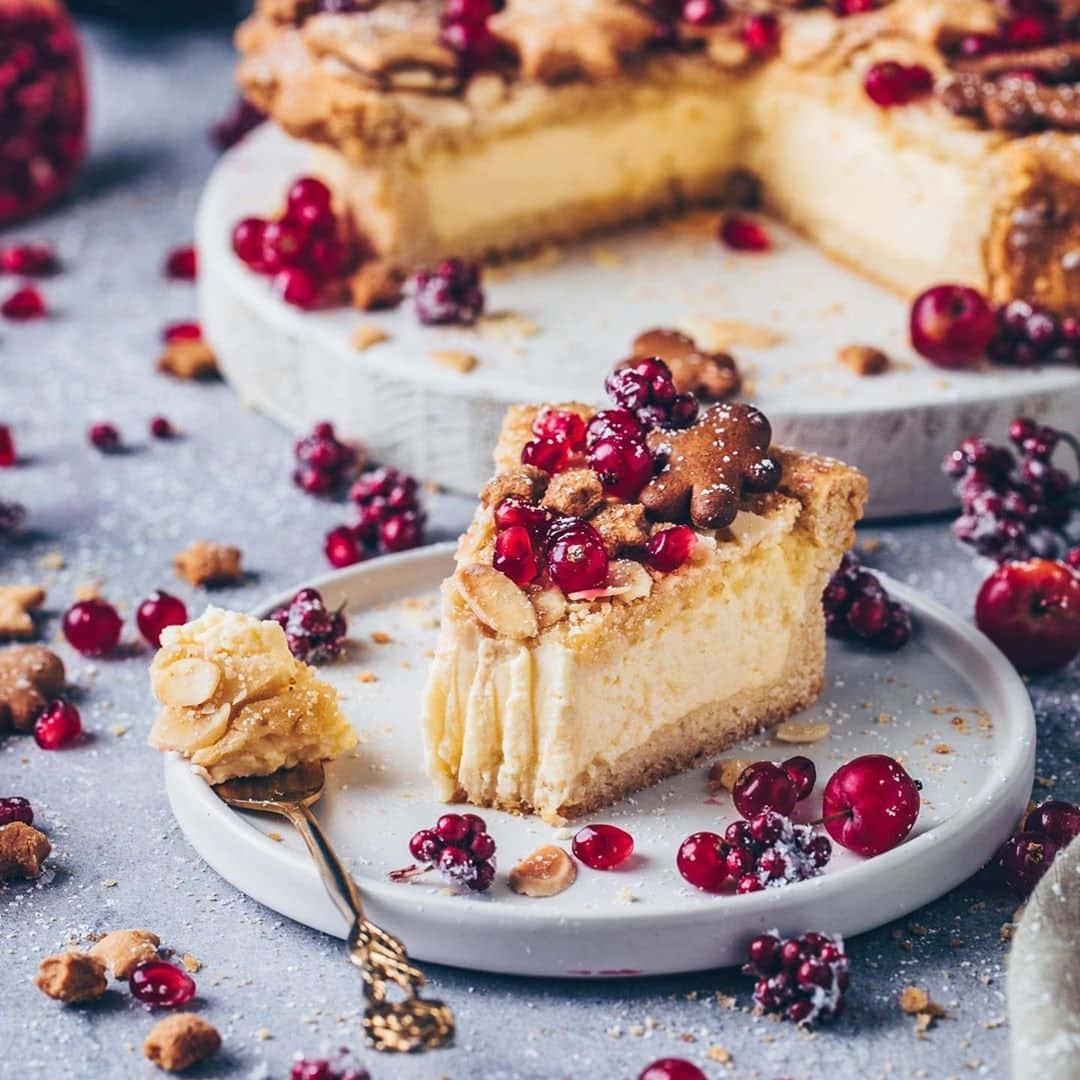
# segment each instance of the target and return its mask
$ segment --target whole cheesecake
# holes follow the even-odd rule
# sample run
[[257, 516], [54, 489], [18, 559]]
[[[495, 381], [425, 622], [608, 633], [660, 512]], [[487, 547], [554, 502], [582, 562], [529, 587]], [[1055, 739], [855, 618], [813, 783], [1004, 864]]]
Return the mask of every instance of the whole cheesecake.
[[717, 15], [692, 22], [678, 16], [684, 5], [623, 0], [509, 0], [483, 24], [449, 22], [441, 0], [389, 0], [325, 4], [309, 0], [262, 0], [237, 37], [244, 56], [238, 77], [245, 93], [290, 133], [317, 147], [317, 167], [379, 256], [409, 269], [449, 255], [475, 257], [512, 252], [745, 191], [747, 173], [761, 180], [767, 205], [837, 258], [905, 294], [946, 279], [978, 286], [998, 303], [1022, 296], [1058, 312], [1080, 309], [1080, 161], [1071, 132], [1080, 130], [1080, 43], [1069, 20], [1044, 17], [1043, 40], [1012, 26], [1000, 6], [986, 0], [900, 0], [842, 16], [828, 9], [762, 11], [714, 5]]
[[673, 418], [635, 427], [622, 408], [600, 413], [581, 405], [511, 408], [495, 454], [497, 470], [456, 553], [457, 569], [444, 585], [440, 633], [424, 702], [423, 731], [428, 770], [441, 798], [539, 815], [553, 824], [572, 819], [661, 779], [784, 719], [813, 702], [824, 686], [825, 639], [821, 591], [852, 539], [867, 492], [863, 475], [839, 462], [772, 446], [768, 421], [750, 404], [726, 403], [704, 407], [691, 423]]

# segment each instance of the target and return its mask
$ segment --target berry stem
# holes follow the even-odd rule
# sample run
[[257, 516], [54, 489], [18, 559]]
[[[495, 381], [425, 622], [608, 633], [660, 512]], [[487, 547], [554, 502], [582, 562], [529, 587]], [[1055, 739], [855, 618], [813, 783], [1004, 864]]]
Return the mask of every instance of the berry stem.
[[398, 883], [406, 882], [423, 875], [429, 872], [433, 868], [433, 864], [426, 866], [419, 866], [414, 863], [406, 867], [390, 871], [388, 875], [389, 879], [393, 882]]

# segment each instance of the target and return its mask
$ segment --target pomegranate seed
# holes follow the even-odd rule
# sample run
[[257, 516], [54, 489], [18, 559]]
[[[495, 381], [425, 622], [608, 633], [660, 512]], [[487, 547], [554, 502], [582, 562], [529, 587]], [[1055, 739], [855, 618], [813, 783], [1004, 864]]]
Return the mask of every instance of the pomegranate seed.
[[190, 281], [195, 280], [197, 272], [197, 256], [194, 248], [190, 246], [184, 246], [174, 249], [167, 257], [164, 268], [165, 276], [172, 279]]
[[643, 488], [653, 478], [654, 460], [647, 447], [641, 441], [631, 441], [621, 438], [609, 437], [596, 442], [589, 451], [588, 464], [599, 476], [607, 495], [628, 501], [635, 500]]
[[26, 798], [15, 796], [0, 798], [0, 827], [15, 822], [21, 822], [28, 825], [33, 823], [34, 817], [31, 805]]
[[722, 891], [729, 880], [728, 859], [730, 853], [724, 840], [713, 832], [697, 832], [686, 838], [679, 847], [676, 862], [679, 872], [686, 881], [700, 890], [714, 893]]
[[535, 580], [539, 572], [538, 564], [533, 551], [530, 533], [524, 526], [515, 525], [499, 532], [495, 538], [494, 549], [493, 566], [508, 577], [516, 584], [523, 587]]
[[200, 340], [202, 336], [200, 324], [194, 321], [181, 321], [166, 325], [162, 332], [162, 339], [167, 342], [182, 340]]
[[782, 767], [794, 787], [797, 801], [802, 801], [810, 795], [816, 783], [816, 768], [813, 761], [806, 757], [800, 755], [789, 758], [782, 763]]
[[6, 272], [23, 276], [46, 276], [59, 271], [59, 262], [51, 247], [40, 243], [26, 243], [13, 246], [0, 252], [0, 266]]
[[780, 38], [780, 23], [776, 16], [770, 13], [758, 13], [747, 18], [743, 28], [743, 36], [744, 40], [751, 51], [759, 54], [771, 52], [778, 46]]
[[0, 424], [0, 467], [5, 468], [11, 467], [15, 465], [17, 460], [17, 455], [14, 440], [11, 429], [8, 425]]
[[34, 737], [39, 747], [45, 750], [56, 750], [78, 738], [82, 731], [81, 718], [77, 707], [65, 701], [56, 701], [37, 717], [34, 724]]
[[86, 656], [102, 656], [114, 650], [119, 641], [122, 628], [121, 617], [113, 606], [99, 597], [76, 602], [63, 614], [62, 629], [65, 637], [76, 650]]
[[1059, 36], [1055, 20], [1048, 16], [1036, 14], [1022, 14], [1007, 23], [1002, 32], [1002, 38], [1007, 46], [1018, 49], [1033, 48], [1053, 41]]
[[35, 286], [26, 285], [19, 288], [6, 299], [0, 307], [0, 313], [6, 318], [13, 321], [27, 321], [44, 316], [47, 310], [44, 299], [41, 293]]
[[896, 760], [885, 755], [864, 755], [840, 767], [826, 783], [823, 800], [824, 827], [834, 840], [861, 855], [875, 855], [897, 846], [911, 831], [920, 811], [920, 795], [916, 783]]
[[771, 245], [769, 234], [760, 224], [752, 220], [738, 215], [729, 214], [724, 217], [720, 230], [720, 238], [726, 245], [734, 250], [748, 252], [761, 252], [769, 250]]
[[570, 523], [557, 530], [550, 531], [547, 555], [548, 569], [552, 579], [564, 592], [573, 593], [600, 588], [606, 583], [608, 568], [608, 559], [601, 537], [591, 525], [581, 519], [564, 519]]
[[676, 525], [653, 534], [647, 543], [645, 561], [652, 568], [662, 572], [672, 572], [686, 563], [692, 556], [697, 540], [694, 530], [687, 525]]
[[929, 93], [933, 85], [933, 79], [928, 69], [921, 65], [903, 65], [893, 61], [884, 61], [872, 65], [868, 70], [864, 80], [864, 89], [872, 101], [880, 107], [889, 107], [907, 104], [918, 97]]
[[553, 409], [544, 409], [532, 423], [532, 432], [539, 438], [563, 438], [572, 450], [584, 450], [586, 439], [586, 429], [584, 420], [577, 414], [569, 411]]
[[159, 648], [161, 633], [166, 627], [186, 623], [188, 619], [186, 607], [181, 599], [162, 590], [154, 590], [138, 607], [136, 613], [136, 623], [142, 635], [153, 648]]
[[321, 181], [313, 177], [303, 177], [294, 182], [287, 193], [286, 202], [286, 214], [289, 219], [308, 227], [316, 226], [333, 218], [331, 203], [332, 197], [329, 188]]
[[572, 841], [572, 850], [575, 856], [586, 865], [595, 870], [610, 870], [622, 864], [632, 855], [634, 847], [633, 837], [625, 831], [615, 826], [607, 824], [592, 824], [584, 827], [577, 832]]
[[284, 301], [303, 309], [311, 309], [315, 304], [319, 295], [319, 283], [311, 272], [300, 267], [292, 266], [280, 270], [274, 277], [273, 286]]
[[110, 453], [119, 450], [121, 446], [121, 438], [118, 430], [113, 424], [106, 422], [100, 422], [91, 426], [88, 432], [88, 439], [95, 448], [105, 453]]
[[234, 252], [248, 267], [259, 272], [265, 272], [264, 251], [264, 240], [268, 223], [263, 219], [251, 217], [241, 220], [234, 228], [232, 236], [232, 244]]
[[331, 565], [337, 568], [341, 568], [355, 564], [363, 560], [366, 554], [353, 529], [343, 525], [333, 529], [327, 533], [324, 539], [324, 552]]
[[176, 437], [177, 431], [167, 417], [160, 415], [152, 417], [148, 425], [151, 436], [158, 439], [166, 440], [171, 439]]
[[650, 1063], [639, 1075], [638, 1080], [707, 1080], [706, 1076], [702, 1070], [692, 1063], [684, 1059], [672, 1058], [663, 1058]]
[[536, 438], [526, 443], [521, 452], [521, 462], [541, 469], [549, 473], [561, 472], [568, 465], [570, 454], [570, 446], [564, 438]]
[[189, 974], [177, 967], [162, 960], [148, 960], [136, 965], [129, 978], [129, 985], [132, 995], [148, 1006], [169, 1008], [183, 1005], [192, 999], [196, 991], [196, 984]]
[[496, 507], [493, 515], [496, 529], [500, 531], [516, 526], [524, 527], [534, 540], [541, 541], [545, 539], [551, 520], [551, 513], [545, 508], [514, 496], [509, 496]]
[[796, 805], [796, 789], [788, 775], [781, 767], [767, 761], [759, 761], [746, 767], [736, 781], [732, 790], [733, 801], [738, 812], [745, 818], [749, 819], [770, 810], [788, 817]]

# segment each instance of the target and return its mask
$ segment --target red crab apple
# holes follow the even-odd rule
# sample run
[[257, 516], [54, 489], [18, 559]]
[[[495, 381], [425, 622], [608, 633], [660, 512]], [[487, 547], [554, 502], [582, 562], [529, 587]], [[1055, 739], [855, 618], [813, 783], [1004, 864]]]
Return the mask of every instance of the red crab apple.
[[897, 846], [908, 834], [916, 821], [920, 807], [919, 787], [898, 761], [886, 755], [874, 754], [859, 757], [840, 767], [826, 783], [823, 799], [823, 823], [830, 836], [839, 844], [861, 855], [874, 856]]
[[1006, 563], [998, 567], [982, 585], [977, 595], [975, 607], [975, 624], [1000, 648], [1020, 672], [1035, 674], [1049, 671], [1067, 664], [1080, 650], [1080, 576], [1064, 563], [1038, 558], [1025, 561]]
[[55, 199], [73, 180], [85, 151], [87, 108], [82, 49], [73, 24], [60, 0], [0, 0], [0, 227], [32, 215]]
[[985, 298], [975, 289], [961, 285], [943, 284], [927, 289], [914, 300], [910, 313], [910, 335], [912, 345], [919, 353], [936, 366], [950, 369], [967, 367], [985, 352], [996, 328], [994, 313]]

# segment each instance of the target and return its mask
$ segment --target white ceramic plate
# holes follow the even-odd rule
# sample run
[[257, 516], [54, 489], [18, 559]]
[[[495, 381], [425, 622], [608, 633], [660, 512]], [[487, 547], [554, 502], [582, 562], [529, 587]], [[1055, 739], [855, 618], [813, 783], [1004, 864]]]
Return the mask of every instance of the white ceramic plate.
[[[915, 356], [907, 342], [907, 302], [825, 258], [816, 248], [778, 225], [770, 225], [776, 248], [766, 256], [727, 253], [708, 230], [666, 225], [630, 229], [565, 249], [557, 261], [509, 273], [488, 273], [485, 284], [489, 312], [517, 312], [539, 329], [535, 336], [514, 335], [511, 322], [486, 333], [419, 325], [410, 302], [391, 312], [299, 311], [276, 299], [268, 280], [247, 270], [232, 253], [228, 237], [241, 216], [276, 213], [290, 180], [310, 169], [310, 151], [269, 124], [224, 156], [205, 190], [196, 225], [200, 318], [226, 375], [245, 398], [297, 431], [328, 417], [350, 436], [364, 439], [377, 458], [471, 496], [490, 476], [490, 454], [508, 403], [572, 400], [600, 402], [604, 376], [646, 326], [677, 326], [697, 333], [700, 323], [723, 318], [770, 329], [781, 338], [772, 348], [731, 347], [748, 377], [748, 392], [769, 416], [778, 442], [831, 455], [859, 466], [870, 479], [872, 517], [943, 510], [954, 502], [939, 462], [963, 438], [976, 432], [1001, 439], [1011, 418], [1025, 413], [1062, 427], [1080, 410], [1080, 370], [1060, 367], [1026, 371], [943, 372]], [[892, 373], [859, 378], [835, 362], [837, 348], [854, 343], [876, 344], [899, 362]], [[430, 350], [466, 350], [480, 360], [475, 370], [463, 375], [432, 362]], [[360, 322], [378, 325], [389, 338], [361, 353], [350, 342]]]
[[[823, 877], [746, 896], [708, 896], [687, 886], [673, 864], [682, 838], [703, 828], [719, 831], [736, 816], [727, 793], [709, 798], [702, 768], [668, 780], [588, 819], [616, 823], [634, 835], [636, 852], [627, 866], [603, 873], [580, 866], [576, 884], [555, 898], [529, 899], [510, 892], [504, 874], [515, 861], [545, 842], [570, 843], [538, 819], [482, 811], [498, 844], [499, 873], [490, 892], [480, 896], [451, 893], [434, 876], [392, 885], [386, 873], [410, 862], [406, 844], [413, 831], [431, 824], [446, 808], [433, 799], [422, 765], [418, 713], [434, 631], [434, 589], [452, 567], [450, 544], [368, 563], [316, 581], [329, 605], [349, 604], [352, 652], [323, 671], [345, 696], [345, 708], [362, 739], [357, 756], [333, 764], [318, 815], [358, 881], [371, 917], [402, 938], [416, 958], [482, 970], [545, 976], [604, 976], [692, 971], [737, 963], [750, 936], [774, 926], [787, 933], [816, 929], [851, 935], [881, 925], [938, 897], [976, 872], [1010, 830], [1026, 805], [1033, 776], [1034, 718], [1024, 685], [994, 646], [960, 619], [908, 588], [886, 579], [887, 588], [912, 608], [916, 629], [912, 641], [895, 655], [831, 642], [825, 694], [801, 719], [831, 721], [831, 735], [813, 746], [785, 746], [764, 735], [739, 746], [737, 755], [774, 760], [804, 752], [818, 763], [819, 785], [796, 815], [806, 821], [819, 812], [822, 783], [843, 760], [871, 751], [894, 754], [923, 782], [924, 807], [913, 833], [899, 848], [865, 861], [838, 848]], [[179, 759], [165, 763], [168, 794], [176, 817], [194, 847], [222, 876], [261, 903], [310, 926], [342, 937], [345, 928], [294, 833], [279, 819], [233, 812]], [[370, 636], [380, 630], [393, 640], [379, 645]]]

